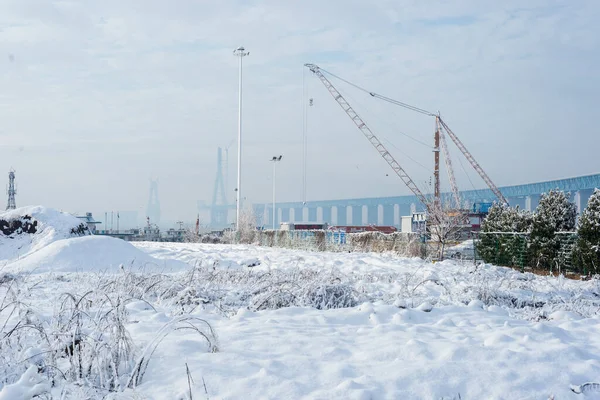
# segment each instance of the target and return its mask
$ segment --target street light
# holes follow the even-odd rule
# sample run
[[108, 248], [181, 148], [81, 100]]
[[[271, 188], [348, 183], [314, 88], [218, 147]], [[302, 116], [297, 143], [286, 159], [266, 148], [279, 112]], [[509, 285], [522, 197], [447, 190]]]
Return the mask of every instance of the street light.
[[275, 230], [276, 215], [275, 200], [276, 199], [275, 194], [275, 180], [276, 162], [281, 161], [282, 159], [282, 155], [278, 156], [273, 156], [271, 160], [269, 161], [273, 162], [273, 211], [272, 209], [273, 214], [273, 218], [272, 222], [273, 230]]
[[239, 103], [238, 126], [238, 156], [237, 193], [236, 216], [236, 230], [239, 230], [240, 226], [241, 196], [241, 168], [242, 148], [241, 144], [242, 130], [242, 59], [251, 53], [245, 51], [245, 47], [241, 46], [233, 51], [234, 56], [239, 57]]

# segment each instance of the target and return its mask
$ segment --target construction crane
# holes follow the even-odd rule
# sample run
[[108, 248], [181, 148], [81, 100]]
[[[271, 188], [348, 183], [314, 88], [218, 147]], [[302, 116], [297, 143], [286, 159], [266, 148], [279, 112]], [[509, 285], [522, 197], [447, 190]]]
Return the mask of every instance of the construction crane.
[[508, 201], [489, 177], [467, 149], [464, 145], [443, 120], [438, 116], [439, 122], [455, 144], [467, 159], [471, 165], [484, 181], [490, 189], [503, 204], [508, 204]]
[[375, 148], [382, 157], [413, 193], [429, 210], [430, 207], [429, 202], [425, 196], [406, 172], [366, 124], [329, 80], [324, 75], [316, 64], [304, 64], [308, 69], [318, 77], [336, 101]]
[[370, 96], [427, 116], [436, 118], [436, 126], [434, 154], [434, 160], [435, 164], [434, 173], [436, 180], [434, 191], [435, 203], [439, 203], [440, 192], [439, 187], [439, 157], [440, 143], [442, 149], [456, 207], [461, 209], [461, 201], [447, 145], [443, 131], [445, 131], [471, 165], [498, 199], [504, 204], [508, 204], [507, 200], [466, 147], [442, 119], [439, 115], [426, 110], [376, 93], [363, 88], [313, 64], [305, 64], [322, 82], [334, 98], [377, 150], [421, 202], [430, 210], [430, 203], [406, 172], [396, 161], [349, 104], [323, 73], [330, 75], [370, 95]]

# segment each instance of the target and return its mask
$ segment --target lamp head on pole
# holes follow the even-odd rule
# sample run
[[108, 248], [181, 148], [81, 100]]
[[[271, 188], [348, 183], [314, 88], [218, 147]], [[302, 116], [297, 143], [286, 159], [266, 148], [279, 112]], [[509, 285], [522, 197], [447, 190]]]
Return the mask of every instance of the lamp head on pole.
[[250, 53], [245, 51], [245, 48], [242, 46], [239, 47], [233, 51], [233, 54], [236, 56], [243, 57], [249, 55]]

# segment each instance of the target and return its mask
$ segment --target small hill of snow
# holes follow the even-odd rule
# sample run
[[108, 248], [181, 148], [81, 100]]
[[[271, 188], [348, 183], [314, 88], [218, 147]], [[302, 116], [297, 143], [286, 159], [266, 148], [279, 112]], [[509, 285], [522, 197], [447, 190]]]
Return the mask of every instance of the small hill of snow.
[[39, 250], [19, 260], [9, 263], [2, 270], [6, 272], [15, 273], [31, 272], [35, 273], [52, 272], [89, 272], [114, 273], [119, 272], [121, 264], [128, 271], [137, 272], [141, 271], [150, 272], [170, 272], [183, 270], [189, 268], [188, 264], [174, 260], [159, 260], [136, 248], [128, 242], [110, 237], [92, 235], [88, 236], [59, 240], [51, 243]]
[[11, 234], [7, 235], [0, 231], [0, 260], [13, 260], [24, 257], [41, 249], [58, 240], [84, 235], [90, 235], [90, 233], [85, 225], [82, 225], [82, 221], [70, 214], [53, 209], [40, 206], [28, 206], [0, 213], [0, 221], [13, 222], [26, 220], [36, 224], [35, 233], [29, 233], [18, 231]]
[[190, 267], [183, 262], [174, 260], [159, 260], [138, 249], [126, 241], [109, 237], [91, 235], [85, 224], [75, 216], [53, 209], [40, 206], [30, 206], [0, 213], [0, 267], [3, 272], [17, 273], [66, 272], [76, 272], [81, 271], [114, 273], [120, 270], [121, 264], [126, 270], [137, 271], [179, 271]]

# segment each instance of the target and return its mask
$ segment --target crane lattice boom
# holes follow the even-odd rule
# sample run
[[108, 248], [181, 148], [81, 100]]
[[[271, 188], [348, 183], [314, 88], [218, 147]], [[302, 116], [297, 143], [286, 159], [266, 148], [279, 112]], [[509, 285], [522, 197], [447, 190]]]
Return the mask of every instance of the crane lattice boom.
[[438, 117], [440, 123], [444, 129], [448, 134], [452, 140], [464, 155], [471, 165], [484, 181], [495, 195], [505, 204], [509, 204], [507, 200], [478, 163], [464, 145], [440, 117]]
[[440, 134], [440, 141], [447, 171], [455, 203], [457, 209], [461, 209], [461, 202], [459, 190], [456, 181], [454, 173], [453, 167], [448, 148], [444, 133], [440, 125], [439, 117], [436, 115], [436, 129], [438, 129]]
[[425, 206], [429, 208], [429, 203], [427, 199], [401, 166], [389, 152], [386, 148], [361, 118], [354, 110], [341, 94], [323, 74], [318, 66], [313, 64], [305, 64], [321, 81], [336, 101], [379, 153], [406, 185]]

